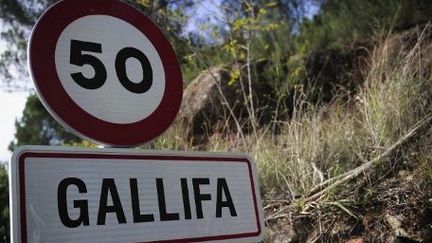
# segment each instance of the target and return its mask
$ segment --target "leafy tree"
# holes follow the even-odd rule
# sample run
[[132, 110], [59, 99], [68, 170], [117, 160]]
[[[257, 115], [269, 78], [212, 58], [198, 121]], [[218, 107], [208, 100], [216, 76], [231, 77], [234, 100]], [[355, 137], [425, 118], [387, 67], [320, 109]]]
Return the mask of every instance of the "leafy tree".
[[9, 223], [10, 225], [9, 216], [9, 195], [8, 178], [8, 174], [4, 164], [2, 162], [0, 165], [0, 241], [3, 242], [10, 242], [10, 230]]
[[9, 149], [13, 150], [18, 146], [31, 144], [32, 145], [48, 145], [80, 142], [81, 139], [68, 132], [56, 121], [50, 115], [43, 106], [37, 96], [33, 95], [28, 97], [21, 120], [15, 122], [16, 131], [15, 136], [15, 141], [11, 142]]
[[0, 73], [5, 81], [10, 85], [20, 85], [15, 83], [11, 84], [13, 77], [12, 72], [17, 72], [20, 74], [26, 73], [26, 54], [27, 40], [31, 29], [34, 25], [38, 17], [47, 7], [58, 0], [32, 0], [28, 1], [20, 0], [0, 0], [0, 17], [2, 21], [2, 25], [3, 29], [1, 34], [1, 38], [6, 41], [7, 49], [0, 57]]

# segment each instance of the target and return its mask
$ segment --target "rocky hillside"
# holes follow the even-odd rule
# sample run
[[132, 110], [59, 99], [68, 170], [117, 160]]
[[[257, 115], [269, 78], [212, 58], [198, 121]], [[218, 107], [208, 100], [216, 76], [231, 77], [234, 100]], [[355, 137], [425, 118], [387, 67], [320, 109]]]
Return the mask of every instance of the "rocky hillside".
[[[423, 25], [397, 33], [382, 35], [339, 49], [325, 50], [309, 54], [302, 58], [302, 78], [300, 82], [281, 90], [265, 83], [259, 74], [248, 75], [247, 70], [241, 68], [241, 76], [233, 81], [233, 67], [216, 67], [203, 72], [186, 87], [180, 121], [187, 129], [186, 138], [195, 147], [216, 150], [239, 150], [253, 154], [259, 170], [265, 210], [268, 242], [432, 242], [432, 154], [430, 150], [432, 143], [432, 51], [432, 30], [430, 25]], [[272, 64], [260, 61], [252, 65], [260, 65], [263, 70], [272, 68]]]

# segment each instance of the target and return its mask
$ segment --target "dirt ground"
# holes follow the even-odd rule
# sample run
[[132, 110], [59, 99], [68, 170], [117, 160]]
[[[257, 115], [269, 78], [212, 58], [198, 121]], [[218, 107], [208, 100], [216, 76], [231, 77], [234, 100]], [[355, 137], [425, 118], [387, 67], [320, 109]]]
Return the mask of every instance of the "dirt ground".
[[290, 202], [281, 200], [278, 206], [266, 207], [265, 214], [267, 219], [280, 212], [277, 219], [266, 220], [266, 242], [347, 242], [352, 243], [375, 242], [422, 242], [427, 243], [432, 242], [432, 178], [425, 177], [418, 167], [417, 171], [400, 170], [387, 178], [379, 182], [370, 189], [361, 185], [354, 190], [355, 197], [348, 206], [343, 207], [348, 211], [340, 210], [333, 210], [324, 203], [315, 205], [316, 209], [310, 214], [301, 214]]

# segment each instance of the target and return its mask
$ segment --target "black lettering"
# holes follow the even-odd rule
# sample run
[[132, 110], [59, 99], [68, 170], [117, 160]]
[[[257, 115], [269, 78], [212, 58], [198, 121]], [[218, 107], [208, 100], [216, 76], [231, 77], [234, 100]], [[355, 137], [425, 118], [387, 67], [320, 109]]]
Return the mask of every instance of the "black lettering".
[[99, 43], [86, 42], [77, 40], [71, 40], [70, 57], [70, 63], [81, 67], [85, 65], [90, 65], [94, 70], [95, 74], [93, 78], [87, 78], [81, 73], [72, 73], [71, 76], [72, 78], [77, 84], [86, 89], [97, 89], [104, 85], [106, 81], [107, 77], [107, 72], [105, 67], [103, 63], [96, 57], [92, 55], [88, 54], [82, 54], [85, 52], [102, 53], [102, 45]]
[[[225, 178], [218, 178], [217, 183], [217, 189], [216, 210], [216, 217], [219, 217], [218, 218], [222, 217], [222, 208], [224, 207], [228, 207], [231, 215], [232, 216], [236, 217], [237, 215], [231, 195]], [[222, 198], [223, 198], [222, 194], [224, 194], [227, 201], [223, 201]]]
[[130, 181], [131, 198], [132, 202], [132, 209], [133, 213], [134, 223], [145, 222], [150, 222], [154, 221], [154, 215], [152, 214], [142, 214], [140, 213], [139, 196], [137, 183], [137, 179], [135, 178], [131, 178]]
[[200, 189], [200, 185], [206, 185], [210, 184], [209, 178], [194, 178], [192, 179], [194, 194], [194, 196], [196, 207], [197, 218], [203, 218], [202, 201], [207, 200], [211, 200], [211, 195], [209, 194], [201, 194]]
[[[126, 223], [126, 220], [119, 196], [114, 179], [110, 178], [104, 178], [102, 182], [102, 186], [100, 200], [98, 215], [97, 220], [97, 225], [105, 225], [106, 215], [108, 213], [115, 213], [117, 217], [118, 222], [121, 224]], [[112, 199], [113, 205], [109, 206], [107, 205], [108, 201], [108, 194], [110, 194]]]
[[80, 213], [78, 219], [71, 219], [68, 213], [67, 206], [67, 188], [71, 185], [75, 185], [78, 189], [79, 193], [87, 193], [86, 185], [83, 181], [77, 178], [65, 178], [59, 183], [57, 195], [58, 208], [59, 216], [63, 225], [69, 228], [75, 228], [81, 225], [87, 226], [89, 225], [88, 204], [87, 200], [73, 200], [74, 208], [79, 208]]
[[[115, 67], [118, 78], [121, 83], [125, 88], [131, 92], [135, 93], [140, 94], [147, 92], [151, 87], [153, 83], [153, 73], [152, 68], [150, 62], [144, 53], [137, 49], [132, 47], [126, 47], [119, 51], [116, 57], [115, 63]], [[134, 58], [138, 60], [141, 64], [143, 72], [143, 79], [139, 83], [135, 83], [130, 80], [127, 74], [126, 65], [126, 61], [130, 58]]]
[[181, 178], [181, 182], [182, 192], [183, 202], [185, 217], [185, 219], [190, 219], [192, 218], [191, 213], [190, 203], [189, 196], [189, 192], [188, 188], [187, 179], [185, 178]]
[[159, 210], [160, 216], [160, 220], [162, 221], [166, 221], [179, 220], [179, 214], [177, 213], [167, 213], [165, 197], [164, 190], [163, 178], [156, 178], [156, 182], [158, 199]]

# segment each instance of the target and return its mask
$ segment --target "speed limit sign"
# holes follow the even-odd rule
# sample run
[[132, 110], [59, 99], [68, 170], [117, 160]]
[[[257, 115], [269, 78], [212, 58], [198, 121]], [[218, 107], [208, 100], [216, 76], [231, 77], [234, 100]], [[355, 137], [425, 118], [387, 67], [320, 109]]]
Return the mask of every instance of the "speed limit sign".
[[46, 11], [38, 21], [31, 35], [29, 46], [29, 62], [30, 70], [40, 98], [53, 117], [65, 126], [79, 135], [101, 144], [116, 146], [133, 146], [152, 140], [165, 131], [175, 119], [180, 107], [182, 96], [182, 79], [180, 67], [173, 49], [166, 38], [156, 25], [138, 10], [119, 0], [63, 0]]

